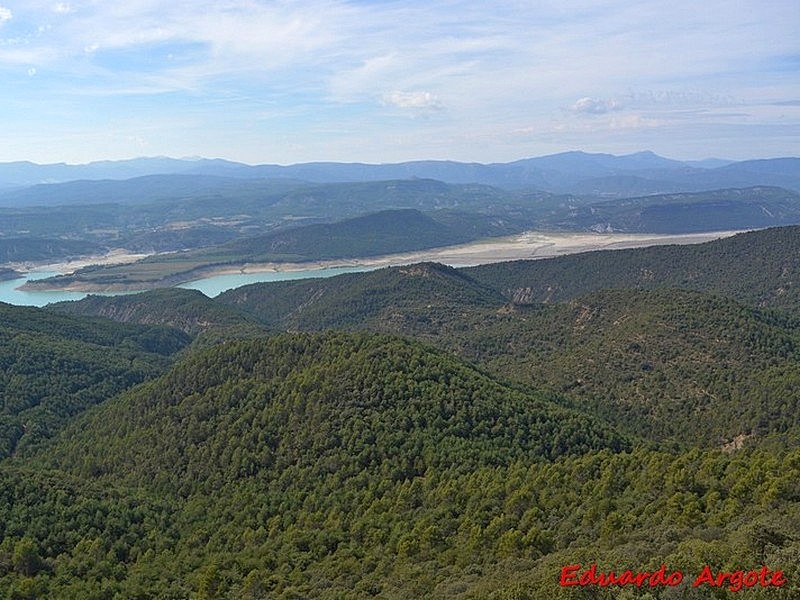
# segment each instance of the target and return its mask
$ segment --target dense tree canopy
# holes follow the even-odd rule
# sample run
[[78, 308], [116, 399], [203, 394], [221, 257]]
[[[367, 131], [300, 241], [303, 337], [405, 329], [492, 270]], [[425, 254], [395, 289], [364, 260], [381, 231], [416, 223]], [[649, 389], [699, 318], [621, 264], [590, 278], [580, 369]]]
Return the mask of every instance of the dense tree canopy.
[[[111, 300], [97, 298], [57, 311], [0, 306], [0, 388], [6, 457], [0, 463], [0, 589], [6, 598], [452, 598], [505, 600], [567, 598], [796, 598], [800, 593], [800, 443], [797, 305], [793, 297], [795, 229], [746, 235], [690, 250], [649, 250], [463, 271], [427, 264], [317, 281], [251, 286], [212, 300], [190, 292], [168, 292]], [[680, 586], [559, 586], [565, 566], [602, 572], [681, 572]], [[716, 574], [782, 570], [783, 585], [733, 591], [735, 578], [720, 586], [691, 585], [706, 566]], [[133, 325], [77, 315], [104, 312], [117, 320], [175, 325]]]

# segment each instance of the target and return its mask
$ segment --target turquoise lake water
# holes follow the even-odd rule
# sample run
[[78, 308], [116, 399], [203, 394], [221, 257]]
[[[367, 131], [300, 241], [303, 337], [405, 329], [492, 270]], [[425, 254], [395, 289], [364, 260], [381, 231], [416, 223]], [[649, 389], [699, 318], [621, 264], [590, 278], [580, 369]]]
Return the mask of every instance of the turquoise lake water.
[[[207, 278], [184, 284], [178, 287], [198, 290], [211, 297], [215, 296], [224, 291], [247, 284], [260, 282], [293, 280], [316, 277], [329, 277], [345, 273], [365, 271], [368, 267], [334, 267], [330, 268], [304, 271], [278, 272], [221, 275]], [[56, 275], [56, 272], [32, 272], [22, 278], [8, 281], [0, 281], [0, 302], [18, 305], [41, 306], [50, 303], [68, 300], [78, 300], [85, 297], [88, 293], [55, 291], [51, 292], [37, 291], [25, 291], [16, 289], [27, 281], [45, 278]]]

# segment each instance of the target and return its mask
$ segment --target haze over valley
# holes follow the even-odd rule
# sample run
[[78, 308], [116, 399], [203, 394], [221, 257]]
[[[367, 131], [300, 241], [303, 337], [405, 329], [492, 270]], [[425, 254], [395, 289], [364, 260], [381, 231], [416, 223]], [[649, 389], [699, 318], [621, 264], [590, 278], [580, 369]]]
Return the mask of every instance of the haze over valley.
[[[519, 233], [534, 231], [542, 235], [570, 232], [584, 236], [574, 246], [575, 251], [610, 246], [614, 240], [598, 235], [594, 241], [585, 234], [693, 234], [742, 230], [800, 222], [800, 159], [792, 158], [734, 162], [708, 167], [694, 166], [643, 152], [625, 156], [571, 152], [495, 165], [423, 162], [392, 165], [306, 164], [285, 167], [244, 165], [220, 161], [148, 159], [77, 166], [29, 164], [14, 174], [13, 165], [0, 165], [9, 189], [0, 194], [0, 253], [9, 277], [21, 269], [56, 263], [74, 273], [28, 284], [31, 288], [97, 291], [131, 291], [178, 284], [216, 273], [242, 270], [298, 268], [361, 263], [392, 264], [411, 252], [420, 259], [437, 257], [433, 249], [495, 238], [517, 239], [518, 248], [507, 255], [483, 251], [473, 255], [473, 263], [532, 257], [546, 244], [521, 245]], [[23, 178], [77, 177], [98, 178], [20, 185]], [[134, 172], [137, 177], [113, 179]]]

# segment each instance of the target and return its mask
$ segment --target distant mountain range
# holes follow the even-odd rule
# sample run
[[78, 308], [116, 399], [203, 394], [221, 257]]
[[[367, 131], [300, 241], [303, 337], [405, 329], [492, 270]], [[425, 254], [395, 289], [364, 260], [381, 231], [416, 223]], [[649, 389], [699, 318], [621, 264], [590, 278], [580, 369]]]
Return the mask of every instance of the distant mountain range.
[[[6, 189], [0, 200], [5, 206], [17, 204], [4, 199], [9, 190], [39, 185], [84, 180], [122, 180], [155, 175], [179, 175], [197, 178], [189, 187], [231, 186], [230, 180], [252, 179], [289, 180], [317, 183], [368, 181], [421, 178], [433, 179], [452, 184], [478, 183], [510, 190], [533, 189], [572, 194], [617, 197], [661, 193], [692, 192], [734, 187], [778, 186], [800, 191], [800, 158], [789, 157], [734, 162], [717, 159], [684, 162], [665, 158], [648, 151], [621, 156], [572, 151], [563, 153], [503, 163], [482, 164], [447, 161], [417, 161], [389, 164], [317, 162], [288, 165], [250, 165], [218, 159], [142, 158], [118, 161], [101, 161], [82, 165], [54, 164], [41, 165], [29, 162], [0, 163], [0, 189]], [[184, 176], [180, 183], [187, 184]]]
[[[674, 233], [744, 229], [800, 224], [800, 158], [779, 158], [736, 162], [722, 161], [680, 162], [644, 152], [622, 156], [570, 152], [497, 164], [422, 161], [381, 165], [330, 163], [252, 166], [223, 160], [152, 158], [97, 162], [83, 165], [16, 163], [0, 164], [0, 261], [10, 267], [17, 262], [64, 260], [121, 249], [140, 254], [202, 250], [200, 254], [164, 258], [159, 277], [223, 262], [309, 260], [358, 257], [428, 248], [533, 230]], [[413, 224], [389, 211], [410, 210], [422, 212]], [[97, 270], [92, 277], [106, 277], [111, 272]]]

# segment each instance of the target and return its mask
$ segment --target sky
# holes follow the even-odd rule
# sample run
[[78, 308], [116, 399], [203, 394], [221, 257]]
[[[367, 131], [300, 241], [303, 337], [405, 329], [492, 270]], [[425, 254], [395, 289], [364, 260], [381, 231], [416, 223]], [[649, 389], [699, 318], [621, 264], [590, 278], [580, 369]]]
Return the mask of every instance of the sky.
[[427, 159], [502, 162], [572, 150], [623, 154], [647, 150], [675, 159], [729, 158], [742, 159], [800, 155], [800, 0], [532, 0], [282, 1], [260, 0], [0, 0], [0, 160], [79, 163], [149, 156], [224, 158], [253, 164], [322, 161], [382, 163]]

